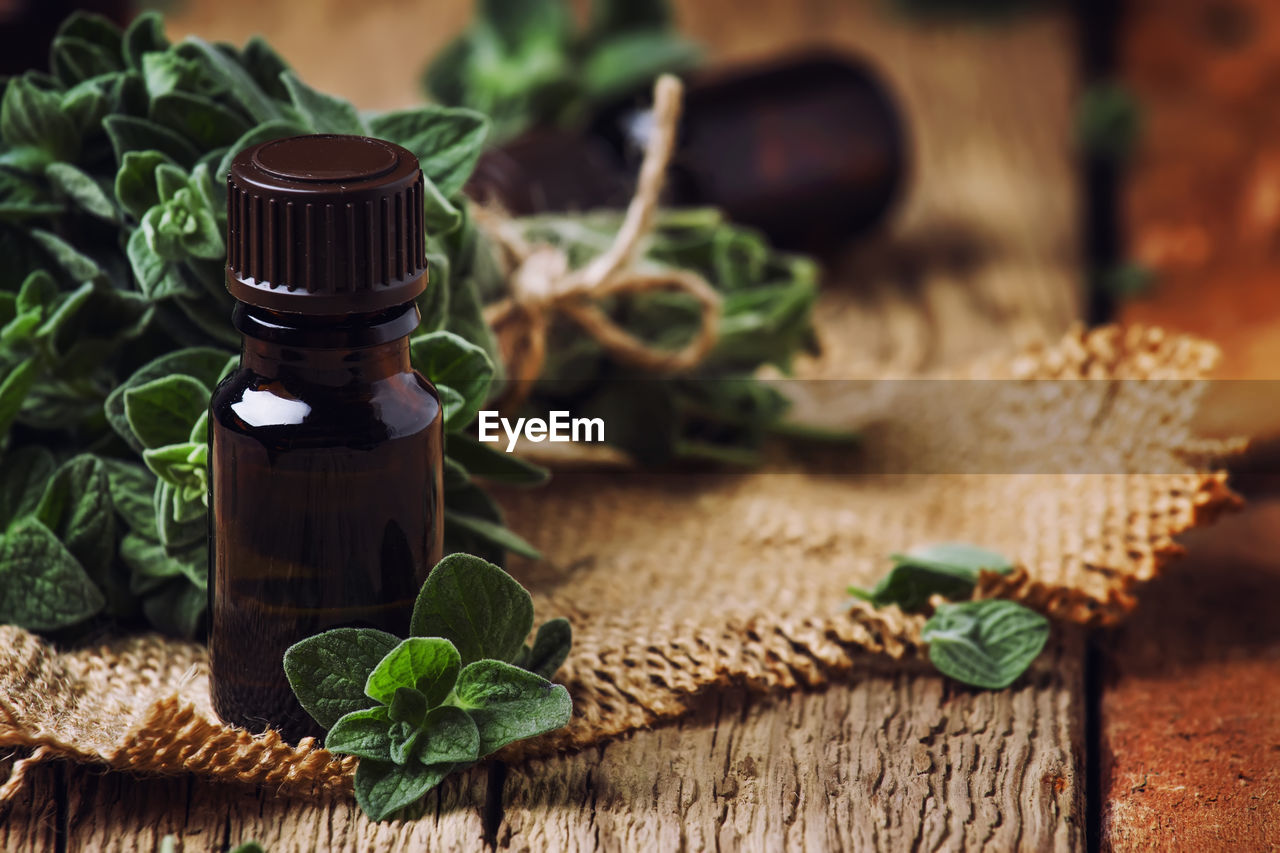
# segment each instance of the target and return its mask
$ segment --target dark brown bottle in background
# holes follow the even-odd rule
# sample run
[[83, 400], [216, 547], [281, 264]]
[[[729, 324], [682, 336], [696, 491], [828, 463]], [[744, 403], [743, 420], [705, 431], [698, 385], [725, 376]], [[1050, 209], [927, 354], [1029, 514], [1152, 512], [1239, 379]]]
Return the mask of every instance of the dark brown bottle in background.
[[[778, 247], [820, 252], [834, 249], [870, 231], [886, 217], [901, 191], [908, 165], [906, 132], [896, 102], [874, 71], [855, 59], [835, 54], [809, 54], [761, 67], [710, 73], [695, 78], [687, 88], [677, 151], [669, 171], [664, 203], [671, 206], [712, 206], [722, 209], [732, 221], [761, 228]], [[652, 119], [646, 99], [638, 97], [599, 112], [583, 133], [540, 128], [485, 154], [467, 190], [475, 198], [497, 202], [515, 215], [626, 206]]]
[[210, 521], [210, 665], [213, 708], [226, 721], [256, 731], [273, 726], [288, 739], [324, 734], [296, 702], [283, 672], [282, 657], [288, 646], [305, 637], [336, 627], [371, 627], [404, 635], [417, 589], [442, 554], [442, 410], [435, 389], [410, 366], [408, 340], [420, 319], [413, 300], [426, 286], [423, 186], [418, 162], [410, 152], [389, 142], [350, 136], [304, 136], [264, 143], [238, 154], [230, 171], [227, 286], [238, 301], [233, 321], [243, 335], [241, 365], [217, 387], [211, 402]]

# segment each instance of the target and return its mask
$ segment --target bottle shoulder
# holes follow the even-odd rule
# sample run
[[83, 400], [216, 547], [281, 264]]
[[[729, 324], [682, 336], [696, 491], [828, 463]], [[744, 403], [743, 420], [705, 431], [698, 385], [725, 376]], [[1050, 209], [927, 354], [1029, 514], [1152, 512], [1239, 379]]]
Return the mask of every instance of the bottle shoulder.
[[437, 392], [427, 380], [415, 371], [402, 372], [367, 382], [334, 387], [305, 382], [290, 376], [266, 377], [242, 366], [227, 376], [213, 392], [210, 407], [211, 420], [219, 427], [243, 434], [264, 433], [287, 433], [293, 437], [322, 436], [358, 441], [374, 439], [385, 440], [409, 436], [432, 428], [442, 417], [442, 407]]

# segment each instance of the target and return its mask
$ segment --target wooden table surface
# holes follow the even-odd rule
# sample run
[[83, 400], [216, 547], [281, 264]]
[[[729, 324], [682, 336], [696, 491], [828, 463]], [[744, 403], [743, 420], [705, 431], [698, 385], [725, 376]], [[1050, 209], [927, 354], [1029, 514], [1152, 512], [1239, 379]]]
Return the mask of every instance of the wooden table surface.
[[[418, 821], [371, 825], [347, 799], [305, 803], [258, 791], [185, 779], [137, 779], [76, 765], [42, 769], [0, 825], [0, 847], [16, 850], [155, 850], [166, 835], [178, 836], [180, 850], [218, 850], [255, 838], [269, 850], [530, 849], [1037, 849], [1217, 847], [1229, 840], [1258, 847], [1280, 843], [1280, 735], [1275, 722], [1280, 636], [1267, 609], [1280, 590], [1273, 549], [1241, 543], [1275, 541], [1280, 505], [1264, 505], [1195, 538], [1190, 559], [1152, 586], [1136, 619], [1118, 633], [1091, 639], [1065, 629], [1029, 675], [1005, 692], [976, 691], [947, 682], [924, 666], [866, 658], [853, 676], [823, 691], [759, 696], [732, 689], [707, 698], [684, 720], [572, 755], [511, 766], [492, 764], [441, 785]], [[877, 57], [909, 110], [916, 132], [917, 180], [890, 236], [836, 264], [823, 314], [849, 331], [829, 344], [852, 357], [869, 352], [904, 372], [1057, 335], [1081, 313], [1078, 208], [1069, 138], [1075, 55], [1071, 22], [1053, 17], [1032, 19], [1008, 29], [910, 29], [838, 0], [692, 0], [678, 4], [684, 26], [719, 56], [745, 58], [812, 41], [857, 48]], [[425, 11], [428, 1], [366, 0], [373, 16]], [[207, 17], [210, 2], [190, 0], [186, 20], [230, 26], [237, 16]], [[285, 44], [306, 79], [339, 90], [306, 66], [325, 57], [301, 58]], [[332, 24], [334, 3], [322, 2], [313, 20]], [[1184, 691], [1198, 699], [1194, 711], [1168, 697]], [[239, 41], [244, 31], [213, 32]], [[261, 3], [225, 0], [223, 8]]]

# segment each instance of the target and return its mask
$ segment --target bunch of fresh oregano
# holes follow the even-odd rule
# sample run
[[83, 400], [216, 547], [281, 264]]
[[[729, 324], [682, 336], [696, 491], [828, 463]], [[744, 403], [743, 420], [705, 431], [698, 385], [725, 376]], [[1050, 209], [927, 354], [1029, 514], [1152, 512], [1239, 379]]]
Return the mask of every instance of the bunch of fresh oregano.
[[432, 61], [423, 78], [430, 95], [441, 103], [472, 108], [491, 116], [494, 129], [490, 142], [504, 141], [535, 125], [556, 124], [584, 120], [593, 107], [647, 88], [662, 72], [679, 73], [695, 66], [700, 56], [697, 46], [672, 31], [672, 16], [666, 0], [593, 0], [589, 22], [583, 30], [575, 29], [571, 5], [565, 0], [480, 0], [472, 25]]
[[416, 601], [407, 640], [373, 629], [336, 629], [292, 645], [284, 657], [284, 670], [301, 705], [327, 732], [325, 748], [360, 759], [354, 782], [358, 805], [376, 821], [416, 802], [453, 771], [463, 769], [510, 743], [557, 729], [567, 724], [573, 709], [567, 689], [549, 680], [566, 660], [572, 641], [568, 620], [553, 619], [540, 626], [531, 647], [525, 642], [534, 624], [533, 604], [527, 590], [498, 567], [470, 555], [454, 554], [441, 561], [429, 575]]
[[[141, 15], [125, 32], [96, 15], [68, 17], [54, 42], [51, 73], [32, 71], [5, 81], [0, 103], [0, 378], [0, 620], [40, 630], [66, 629], [101, 615], [126, 623], [144, 618], [163, 631], [188, 636], [198, 634], [207, 595], [205, 408], [213, 388], [232, 366], [237, 338], [224, 285], [225, 176], [234, 152], [259, 141], [308, 132], [364, 133], [402, 144], [420, 157], [425, 176], [430, 286], [418, 302], [424, 321], [411, 340], [412, 363], [437, 386], [445, 406], [445, 547], [500, 563], [508, 550], [535, 557], [534, 549], [504, 526], [500, 509], [474, 477], [534, 486], [547, 473], [470, 437], [466, 431], [501, 374], [482, 304], [506, 293], [506, 279], [491, 241], [475, 226], [461, 192], [485, 141], [487, 120], [473, 111], [437, 105], [363, 117], [347, 101], [308, 88], [260, 38], [239, 48], [193, 39], [169, 45], [156, 14]], [[545, 386], [530, 405], [582, 408], [577, 414], [607, 417], [607, 438], [645, 464], [689, 457], [749, 463], [764, 436], [785, 429], [786, 399], [750, 375], [764, 362], [785, 367], [793, 352], [811, 342], [810, 319], [817, 274], [811, 261], [774, 252], [753, 232], [736, 228], [708, 210], [667, 214], [651, 239], [644, 263], [693, 268], [721, 292], [725, 304], [719, 344], [700, 370], [676, 381], [637, 375], [620, 367], [574, 326], [553, 329]], [[607, 307], [615, 321], [660, 346], [682, 340], [697, 321], [696, 309], [681, 296], [657, 293], [614, 299]], [[601, 248], [618, 218], [607, 214], [534, 220], [522, 225], [529, 237], [562, 245], [576, 262]]]
[[[577, 415], [603, 418], [607, 442], [622, 449], [643, 465], [659, 465], [675, 460], [699, 459], [734, 464], [754, 464], [763, 443], [771, 436], [802, 432], [786, 420], [790, 402], [777, 388], [753, 376], [765, 364], [787, 371], [796, 352], [816, 347], [811, 315], [818, 292], [819, 270], [811, 258], [774, 251], [757, 231], [730, 224], [713, 208], [660, 212], [637, 267], [654, 272], [674, 267], [696, 271], [721, 294], [722, 303], [717, 344], [698, 367], [677, 377], [658, 377], [619, 363], [596, 341], [562, 318], [552, 329], [551, 338], [563, 342], [549, 353], [529, 404], [534, 411], [567, 410]], [[676, 350], [696, 334], [701, 322], [700, 305], [686, 293], [651, 291], [610, 300], [606, 307], [612, 319], [629, 332], [661, 349]], [[566, 252], [571, 266], [579, 267], [606, 249], [621, 223], [621, 213], [606, 211], [583, 215], [530, 217], [517, 222], [528, 242], [550, 244]], [[808, 430], [805, 437], [822, 437]], [[485, 299], [496, 295], [484, 289]]]
[[205, 412], [211, 390], [233, 365], [238, 336], [228, 320], [232, 303], [224, 287], [225, 176], [235, 151], [267, 139], [312, 132], [372, 134], [406, 146], [420, 158], [425, 175], [430, 286], [419, 302], [424, 321], [411, 342], [414, 365], [437, 385], [444, 403], [447, 438], [446, 547], [500, 560], [506, 550], [536, 553], [503, 525], [499, 508], [470, 475], [482, 467], [487, 478], [537, 484], [546, 473], [461, 435], [488, 395], [495, 374], [493, 337], [483, 320], [476, 278], [490, 273], [490, 251], [471, 223], [460, 192], [480, 153], [488, 122], [475, 112], [433, 105], [364, 118], [347, 102], [308, 88], [260, 38], [240, 48], [193, 39], [170, 45], [157, 14], [143, 14], [124, 32], [99, 16], [76, 13], [65, 21], [53, 43], [51, 73], [32, 71], [5, 81], [0, 107], [0, 386], [0, 620], [42, 630], [64, 629], [102, 613], [125, 622], [144, 616], [161, 630], [189, 636], [197, 631], [206, 598]]
[[896, 605], [908, 612], [926, 611], [935, 595], [951, 600], [938, 606], [922, 629], [922, 639], [928, 644], [931, 663], [943, 674], [963, 683], [990, 689], [1004, 689], [1021, 676], [1041, 652], [1049, 636], [1049, 621], [1042, 615], [1014, 601], [994, 599], [962, 602], [973, 594], [981, 571], [1008, 573], [1014, 567], [1002, 554], [960, 543], [946, 543], [915, 548], [903, 554], [892, 555], [893, 567], [871, 592], [850, 586], [849, 593], [878, 607]]

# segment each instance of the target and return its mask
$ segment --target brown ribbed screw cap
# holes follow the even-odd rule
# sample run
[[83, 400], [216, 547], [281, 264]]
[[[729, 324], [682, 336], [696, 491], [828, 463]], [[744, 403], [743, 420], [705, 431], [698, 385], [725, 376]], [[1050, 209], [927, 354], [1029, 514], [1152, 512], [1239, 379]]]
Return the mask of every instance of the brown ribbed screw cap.
[[268, 141], [245, 149], [233, 161], [228, 178], [228, 239], [227, 286], [232, 295], [242, 302], [277, 311], [318, 315], [336, 315], [377, 311], [413, 300], [426, 288], [426, 273], [422, 175], [417, 158], [403, 147], [381, 140], [357, 136], [309, 135]]

